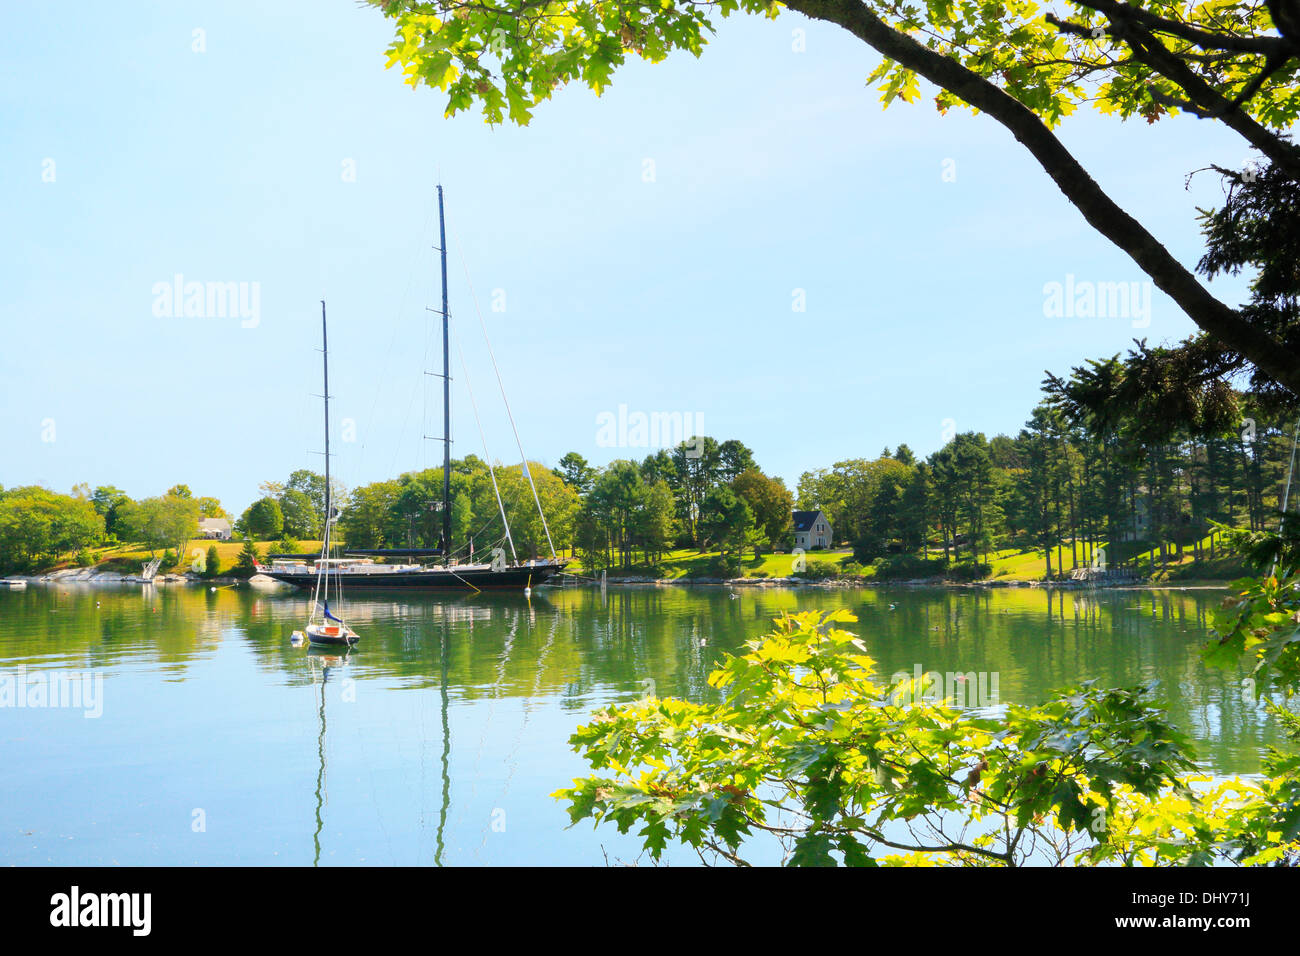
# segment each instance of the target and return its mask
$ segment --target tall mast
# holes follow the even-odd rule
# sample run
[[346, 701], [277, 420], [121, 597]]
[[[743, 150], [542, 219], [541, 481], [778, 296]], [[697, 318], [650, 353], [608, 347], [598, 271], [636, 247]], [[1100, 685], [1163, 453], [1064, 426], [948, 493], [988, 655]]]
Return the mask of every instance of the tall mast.
[[449, 314], [446, 246], [442, 187], [440, 183], [437, 188], [438, 193], [442, 292], [443, 352], [444, 406], [444, 449], [442, 527], [444, 563], [451, 564], [451, 536], [450, 467], [451, 460], [450, 419], [449, 331], [448, 326]]
[[325, 474], [325, 527], [324, 531], [325, 547], [328, 547], [330, 520], [332, 516], [332, 491], [330, 483], [330, 436], [328, 400], [329, 396], [328, 379], [328, 351], [325, 301], [321, 299], [322, 311], [322, 343], [324, 396]]
[[[321, 559], [323, 563], [329, 557], [330, 543], [330, 521], [332, 514], [332, 491], [330, 481], [330, 438], [328, 400], [329, 396], [328, 379], [328, 350], [325, 300], [321, 300], [322, 316], [323, 402], [324, 407], [325, 463], [325, 511]], [[318, 572], [312, 614], [314, 620], [317, 604], [322, 598], [328, 605], [328, 565], [322, 563]]]

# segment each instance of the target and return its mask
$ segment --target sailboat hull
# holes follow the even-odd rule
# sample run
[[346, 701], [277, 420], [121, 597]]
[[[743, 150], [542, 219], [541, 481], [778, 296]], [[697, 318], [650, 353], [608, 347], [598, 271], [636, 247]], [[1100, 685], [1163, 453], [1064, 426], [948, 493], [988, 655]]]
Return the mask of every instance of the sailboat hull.
[[[485, 566], [454, 568], [423, 568], [406, 571], [342, 573], [330, 575], [332, 579], [341, 582], [345, 592], [403, 590], [471, 592], [493, 590], [522, 590], [529, 587], [536, 587], [564, 570], [568, 563], [547, 561], [525, 566], [510, 566], [496, 572]], [[303, 588], [312, 588], [316, 582], [316, 575], [312, 573], [263, 569], [261, 573], [284, 583]]]
[[357, 643], [359, 639], [355, 633], [345, 625], [331, 625], [327, 623], [307, 625], [306, 632], [308, 640], [312, 645], [351, 645]]

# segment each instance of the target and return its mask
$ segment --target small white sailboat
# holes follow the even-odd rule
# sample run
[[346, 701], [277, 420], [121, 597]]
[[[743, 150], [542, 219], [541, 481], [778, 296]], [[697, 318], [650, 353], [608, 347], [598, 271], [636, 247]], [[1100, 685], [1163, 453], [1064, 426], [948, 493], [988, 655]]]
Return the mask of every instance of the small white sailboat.
[[323, 607], [323, 619], [319, 622], [309, 623], [305, 629], [309, 643], [316, 645], [353, 645], [359, 640], [359, 636], [345, 623], [340, 619], [332, 615], [326, 602]]
[[[325, 303], [322, 299], [322, 327], [324, 391], [325, 459], [325, 516], [321, 557], [316, 562], [316, 580], [309, 620], [304, 629], [306, 640], [314, 645], [336, 645], [351, 646], [360, 639], [343, 619], [331, 611], [329, 603], [331, 571], [333, 571], [335, 602], [341, 606], [342, 592], [342, 580], [339, 574], [340, 566], [348, 560], [331, 558], [332, 530], [338, 518], [332, 503], [332, 488], [330, 478], [329, 422], [328, 405], [329, 392], [328, 381], [328, 348]], [[301, 643], [304, 632], [295, 630], [291, 641], [296, 645]]]

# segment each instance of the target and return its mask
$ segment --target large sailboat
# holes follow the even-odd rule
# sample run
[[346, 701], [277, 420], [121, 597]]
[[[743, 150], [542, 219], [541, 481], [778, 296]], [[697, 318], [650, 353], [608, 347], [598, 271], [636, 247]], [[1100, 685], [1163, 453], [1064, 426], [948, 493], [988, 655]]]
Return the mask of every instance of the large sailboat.
[[[325, 551], [313, 564], [300, 557], [276, 558], [268, 565], [257, 565], [257, 572], [282, 582], [304, 588], [315, 587], [322, 573], [350, 591], [371, 591], [397, 589], [466, 591], [507, 590], [530, 590], [563, 571], [569, 562], [559, 558], [552, 547], [552, 558], [507, 562], [503, 549], [495, 549], [492, 561], [474, 563], [471, 544], [468, 562], [460, 562], [452, 545], [451, 453], [449, 339], [449, 317], [446, 238], [442, 185], [437, 186], [438, 201], [442, 294], [443, 382], [444, 459], [441, 510], [441, 540], [437, 548], [343, 550], [343, 557], [335, 558]], [[502, 520], [509, 540], [509, 523], [498, 493]], [[332, 505], [327, 507], [326, 522], [327, 533], [334, 517]], [[533, 486], [533, 497], [541, 513], [540, 501]], [[532, 479], [525, 461], [523, 466], [531, 487]], [[420, 559], [433, 559], [429, 564]]]

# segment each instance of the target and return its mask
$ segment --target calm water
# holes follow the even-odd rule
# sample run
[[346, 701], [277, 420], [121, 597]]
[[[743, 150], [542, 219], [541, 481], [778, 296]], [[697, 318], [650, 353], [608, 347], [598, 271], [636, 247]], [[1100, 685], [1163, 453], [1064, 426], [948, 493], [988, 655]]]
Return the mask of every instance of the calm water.
[[572, 729], [599, 705], [641, 697], [650, 679], [658, 695], [707, 699], [710, 667], [784, 611], [848, 606], [881, 670], [996, 671], [1002, 702], [1038, 702], [1054, 687], [1090, 677], [1117, 686], [1158, 678], [1178, 724], [1196, 740], [1200, 762], [1218, 774], [1255, 773], [1262, 748], [1277, 741], [1274, 724], [1239, 692], [1238, 675], [1207, 671], [1197, 658], [1217, 592], [1106, 592], [1093, 596], [1027, 590], [963, 591], [747, 591], [660, 589], [547, 591], [538, 596], [411, 597], [351, 601], [348, 616], [364, 640], [346, 661], [289, 645], [289, 633], [303, 622], [304, 600], [292, 591], [58, 585], [0, 592], [0, 674], [24, 674], [35, 684], [56, 670], [102, 676], [98, 719], [77, 708], [0, 707], [0, 859], [7, 864], [601, 864], [636, 857], [635, 840], [585, 824], [570, 830], [563, 807], [548, 795], [585, 769], [565, 743]]

